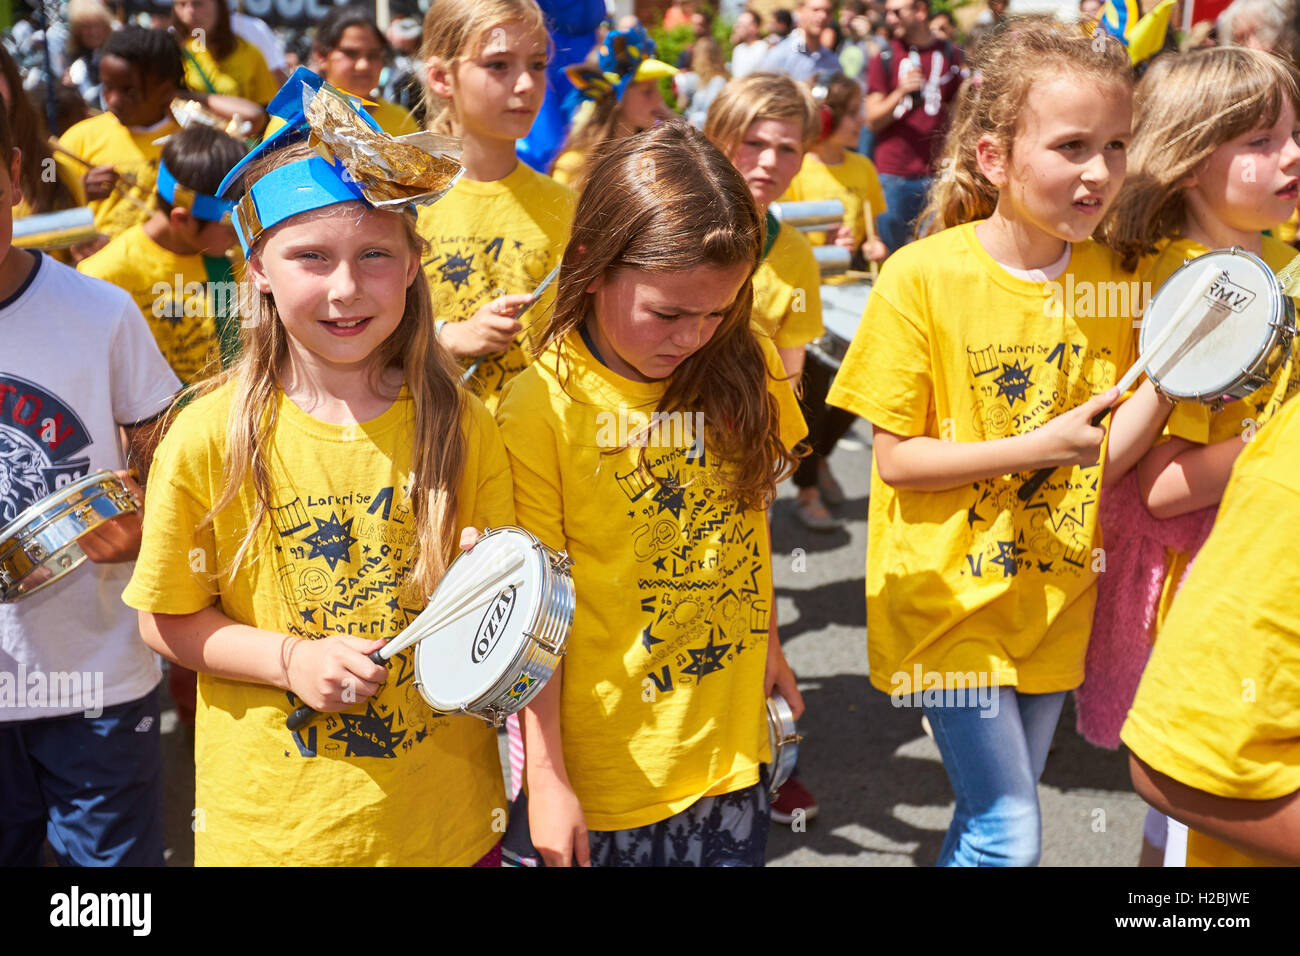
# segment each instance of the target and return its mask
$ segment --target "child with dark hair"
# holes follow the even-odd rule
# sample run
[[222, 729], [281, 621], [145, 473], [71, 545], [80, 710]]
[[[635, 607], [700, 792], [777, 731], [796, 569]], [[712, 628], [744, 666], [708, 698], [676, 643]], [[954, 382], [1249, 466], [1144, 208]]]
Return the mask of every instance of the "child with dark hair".
[[213, 198], [219, 183], [246, 152], [238, 141], [211, 127], [195, 125], [169, 137], [162, 153], [154, 197], [155, 209], [149, 219], [120, 233], [107, 246], [78, 265], [78, 270], [127, 290], [146, 316], [158, 346], [179, 378], [189, 385], [220, 369], [218, 306], [232, 300], [228, 252], [237, 242], [229, 217], [230, 203]]
[[263, 55], [254, 45], [236, 35], [232, 29], [230, 8], [226, 0], [174, 0], [172, 28], [184, 59], [184, 74], [189, 87], [197, 91], [242, 97], [264, 106], [269, 103], [278, 88], [278, 84]]
[[330, 84], [348, 93], [373, 101], [366, 109], [385, 131], [395, 136], [417, 132], [419, 127], [411, 113], [397, 104], [378, 98], [376, 91], [389, 51], [387, 40], [377, 26], [373, 14], [362, 6], [335, 6], [321, 20], [314, 35], [313, 50], [316, 71]]
[[[120, 601], [141, 541], [140, 512], [122, 515], [77, 540], [91, 562], [56, 583], [17, 602], [0, 602], [0, 681], [20, 689], [0, 706], [0, 866], [41, 866], [47, 841], [60, 865], [163, 865], [161, 725], [157, 689], [161, 674], [156, 659], [140, 638], [137, 615]], [[101, 469], [114, 470], [135, 496], [143, 493], [125, 470], [130, 461], [144, 481], [152, 454], [154, 419], [169, 407], [179, 384], [159, 352], [137, 307], [126, 294], [42, 255], [11, 245], [11, 210], [18, 203], [23, 161], [0, 111], [0, 325], [0, 474], [0, 525], [4, 525], [61, 486]], [[61, 678], [84, 675], [86, 680], [69, 683]]]
[[109, 111], [76, 124], [60, 138], [59, 164], [72, 174], [74, 195], [78, 204], [89, 204], [94, 211], [96, 229], [111, 238], [151, 217], [149, 200], [153, 192], [161, 148], [156, 141], [181, 130], [168, 108], [176, 97], [194, 98], [219, 115], [253, 121], [258, 129], [265, 119], [256, 103], [229, 96], [209, 95], [185, 91], [181, 53], [166, 31], [129, 27], [115, 32], [104, 45], [100, 66], [103, 101]]

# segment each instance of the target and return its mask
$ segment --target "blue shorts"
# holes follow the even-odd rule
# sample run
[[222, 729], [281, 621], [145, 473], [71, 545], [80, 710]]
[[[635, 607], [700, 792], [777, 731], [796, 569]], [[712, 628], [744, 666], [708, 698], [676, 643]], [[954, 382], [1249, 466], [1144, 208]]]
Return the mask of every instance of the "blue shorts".
[[163, 866], [162, 759], [158, 692], [156, 688], [138, 700], [105, 708], [100, 718], [89, 718], [80, 713], [65, 716], [0, 723], [0, 866], [43, 866], [43, 842], [48, 839], [61, 866]]

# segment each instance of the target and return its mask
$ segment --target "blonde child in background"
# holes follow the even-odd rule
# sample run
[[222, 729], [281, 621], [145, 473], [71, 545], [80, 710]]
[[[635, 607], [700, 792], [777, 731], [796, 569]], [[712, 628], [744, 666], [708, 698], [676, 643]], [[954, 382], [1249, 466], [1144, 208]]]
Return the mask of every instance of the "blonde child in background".
[[[766, 507], [794, 460], [788, 449], [803, 436], [802, 420], [769, 341], [749, 330], [750, 278], [761, 257], [763, 222], [743, 180], [720, 152], [684, 121], [619, 141], [597, 160], [579, 204], [561, 275], [556, 309], [538, 340], [545, 351], [507, 389], [497, 413], [514, 469], [518, 519], [550, 546], [572, 555], [577, 606], [564, 663], [526, 712], [527, 813], [532, 843], [546, 865], [763, 865], [768, 827], [764, 695], [778, 686], [798, 716], [803, 705], [776, 636]], [[523, 838], [508, 850], [524, 856], [532, 850]]]
[[552, 177], [580, 193], [585, 183], [587, 168], [603, 145], [615, 140], [650, 128], [674, 115], [664, 102], [658, 80], [676, 76], [677, 69], [656, 59], [656, 46], [640, 26], [609, 32], [595, 53], [596, 64], [567, 67], [566, 72], [580, 97], [593, 103], [577, 111], [569, 135], [552, 166]]
[[320, 20], [313, 35], [313, 52], [320, 75], [333, 86], [371, 102], [364, 107], [386, 133], [396, 136], [417, 132], [419, 127], [411, 113], [397, 104], [377, 97], [376, 92], [389, 50], [387, 40], [380, 31], [371, 12], [361, 6], [335, 6]]
[[[238, 365], [206, 383], [176, 418], [158, 453], [141, 555], [124, 600], [139, 609], [144, 640], [163, 656], [200, 672], [196, 743], [196, 804], [205, 810], [194, 848], [197, 865], [492, 865], [500, 862], [492, 811], [505, 803], [495, 733], [475, 718], [434, 716], [414, 688], [409, 649], [384, 669], [366, 657], [418, 615], [455, 553], [461, 528], [514, 522], [509, 460], [488, 411], [459, 387], [457, 368], [436, 341], [413, 209], [377, 211], [363, 198], [353, 174], [327, 162], [304, 142], [303, 87], [319, 79], [300, 68], [271, 105], [288, 124], [231, 172], [217, 195], [238, 200], [236, 224], [257, 298], [242, 327], [244, 349]], [[316, 723], [290, 733], [284, 721], [300, 702], [325, 713]], [[450, 795], [430, 812], [430, 785]]]
[[[547, 41], [544, 16], [533, 0], [440, 0], [426, 15], [422, 56], [426, 64], [425, 93], [431, 129], [461, 138], [465, 173], [438, 205], [421, 211], [420, 233], [431, 245], [423, 265], [431, 288], [441, 343], [467, 367], [469, 386], [493, 409], [505, 384], [527, 366], [527, 326], [514, 318], [521, 308], [532, 303], [531, 294], [560, 261], [576, 201], [572, 192], [518, 160], [515, 142], [527, 134], [545, 97]], [[551, 291], [527, 310], [526, 323], [539, 322], [555, 296]]]
[[855, 268], [864, 268], [867, 262], [882, 262], [889, 252], [876, 233], [876, 218], [886, 210], [886, 200], [874, 165], [870, 159], [855, 152], [862, 125], [862, 90], [858, 83], [838, 73], [827, 82], [819, 110], [820, 132], [815, 145], [805, 156], [802, 166], [781, 200], [796, 201], [838, 199], [845, 204], [845, 217], [841, 228], [825, 236], [815, 232], [809, 237], [815, 246], [828, 240], [852, 251]]
[[[978, 48], [982, 83], [963, 88], [945, 151], [953, 174], [935, 185], [929, 208], [942, 231], [901, 248], [886, 262], [827, 401], [868, 419], [874, 427], [866, 589], [871, 683], [903, 705], [923, 705], [956, 796], [956, 810], [938, 859], [939, 865], [1036, 865], [1042, 842], [1037, 788], [1066, 692], [1080, 684], [1095, 595], [1096, 506], [1100, 489], [1130, 470], [1156, 437], [1169, 411], [1148, 381], [1115, 410], [1105, 428], [1089, 420], [1119, 400], [1114, 384], [1136, 357], [1131, 314], [1099, 316], [1058, 294], [1062, 283], [1131, 282], [1113, 252], [1089, 240], [1121, 186], [1131, 125], [1132, 78], [1128, 56], [1118, 42], [1091, 40], [1069, 27], [1024, 21], [994, 31]], [[1040, 468], [1057, 469], [1027, 501], [1020, 491]], [[941, 706], [932, 699], [940, 681], [945, 692]]]
[[[768, 207], [786, 191], [803, 163], [805, 151], [815, 140], [819, 126], [816, 106], [807, 88], [786, 77], [770, 73], [754, 73], [728, 84], [711, 106], [704, 133], [724, 152], [744, 177], [761, 212], [767, 216], [767, 243], [764, 259], [753, 279], [755, 298], [752, 317], [754, 328], [774, 341], [792, 387], [798, 384], [803, 369], [805, 346], [823, 334], [820, 292], [820, 274], [809, 240], [798, 229], [777, 221]], [[801, 522], [812, 530], [831, 531], [841, 526], [819, 501], [800, 497], [797, 510]]]
[[[1292, 66], [1267, 52], [1227, 46], [1158, 59], [1138, 85], [1131, 165], [1132, 183], [1121, 194], [1105, 228], [1106, 240], [1132, 263], [1141, 262], [1143, 279], [1155, 290], [1186, 261], [1214, 249], [1238, 247], [1257, 256], [1276, 273], [1297, 255], [1293, 248], [1263, 232], [1288, 216], [1300, 190], [1300, 149], [1295, 140], [1300, 109], [1300, 78]], [[1168, 439], [1150, 450], [1137, 467], [1137, 493], [1155, 519], [1198, 519], [1207, 531], [1212, 514], [1192, 515], [1218, 506], [1235, 465], [1247, 445], [1300, 389], [1293, 354], [1273, 374], [1271, 383], [1217, 411], [1197, 402], [1179, 402], [1167, 424]], [[1167, 757], [1184, 746], [1180, 738], [1212, 736], [1211, 729], [1196, 723], [1180, 724], [1176, 732], [1153, 746], [1150, 709], [1136, 722], [1131, 721], [1124, 739], [1138, 755], [1158, 753], [1161, 768], [1194, 788], [1207, 789], [1205, 775]], [[1164, 619], [1195, 552], [1174, 551], [1165, 555], [1165, 581], [1151, 637], [1164, 641]], [[1187, 834], [1187, 865], [1223, 865], [1249, 862], [1234, 849], [1198, 832]], [[1164, 821], [1153, 809], [1146, 842], [1160, 849]], [[1250, 788], [1243, 782], [1226, 795], [1251, 799]], [[1216, 679], [1205, 673], [1196, 686], [1210, 685]], [[1155, 683], [1148, 690], [1148, 709], [1155, 701]]]

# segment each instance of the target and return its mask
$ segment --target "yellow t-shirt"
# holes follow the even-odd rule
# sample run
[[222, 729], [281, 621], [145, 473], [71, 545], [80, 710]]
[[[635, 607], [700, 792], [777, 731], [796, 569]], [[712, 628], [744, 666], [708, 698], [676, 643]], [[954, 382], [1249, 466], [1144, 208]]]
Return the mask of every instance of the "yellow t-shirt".
[[[232, 385], [195, 401], [180, 413], [158, 450], [150, 475], [149, 504], [140, 556], [123, 599], [130, 606], [157, 613], [190, 614], [212, 605], [240, 623], [312, 639], [335, 633], [374, 639], [394, 637], [426, 603], [397, 586], [412, 562], [416, 540], [407, 493], [411, 462], [413, 409], [406, 391], [385, 413], [361, 425], [343, 426], [317, 421], [281, 394], [268, 457], [272, 464], [272, 509], [233, 582], [228, 571], [251, 520], [255, 499], [250, 476], [235, 502], [201, 530], [198, 525], [221, 488]], [[469, 865], [481, 858], [501, 836], [492, 826], [505, 802], [495, 731], [472, 716], [435, 717], [415, 688], [412, 647], [390, 661], [389, 677], [374, 697], [344, 713], [324, 715], [296, 734], [284, 726], [298, 699], [273, 687], [200, 674], [196, 723], [196, 806], [203, 809], [203, 827], [196, 829], [195, 859], [198, 865]], [[514, 523], [509, 462], [491, 416], [473, 400], [461, 426], [467, 436], [465, 464], [459, 488], [459, 524], [479, 527]]]
[[[909, 244], [891, 257], [876, 282], [860, 325], [826, 400], [896, 434], [963, 442], [991, 440], [1025, 433], [1112, 386], [1136, 356], [1129, 297], [1139, 294], [1134, 274], [1123, 271], [1115, 254], [1090, 240], [1074, 244], [1066, 272], [1053, 283], [1015, 278], [987, 255], [970, 223]], [[871, 683], [879, 689], [900, 694], [917, 693], [940, 678], [947, 689], [969, 684], [1017, 686], [1025, 694], [1070, 690], [1082, 682], [1085, 651], [1095, 599], [1100, 542], [1096, 514], [1103, 460], [1088, 468], [1058, 469], [1027, 504], [1016, 493], [1030, 473], [999, 476], [938, 493], [896, 489], [885, 484], [872, 464], [866, 589]]]
[[577, 180], [586, 161], [586, 155], [576, 150], [569, 150], [564, 152], [554, 161], [551, 176], [557, 183], [566, 186], [572, 186]]
[[[870, 207], [873, 227], [876, 218], [886, 210], [886, 200], [875, 166], [869, 158], [847, 150], [840, 164], [826, 164], [813, 152], [806, 154], [800, 171], [793, 180], [782, 201], [804, 201], [838, 199], [845, 205], [845, 221], [852, 226], [855, 245], [860, 247], [867, 237], [866, 208]], [[826, 240], [826, 233], [816, 232], [807, 235], [812, 245], [822, 245]]]
[[[662, 821], [706, 796], [729, 793], [753, 785], [767, 752], [763, 681], [772, 597], [770, 544], [763, 510], [742, 511], [725, 499], [706, 436], [702, 455], [695, 441], [702, 427], [694, 413], [668, 415], [648, 437], [644, 465], [638, 464], [638, 446], [607, 454], [640, 431], [664, 393], [665, 383], [634, 383], [600, 365], [575, 332], [565, 341], [567, 360], [557, 373], [554, 347], [508, 385], [497, 413], [515, 476], [516, 509], [521, 526], [572, 557], [577, 606], [562, 673], [561, 729], [566, 770], [592, 830], [622, 830]], [[779, 408], [782, 440], [793, 446], [806, 432], [794, 394], [785, 381], [769, 381]], [[775, 350], [759, 336], [772, 375], [782, 374]]]
[[118, 286], [130, 294], [146, 318], [159, 349], [183, 384], [192, 384], [221, 369], [213, 293], [207, 283], [207, 274], [202, 255], [183, 256], [166, 250], [146, 235], [143, 225], [136, 225], [120, 234], [99, 251], [77, 264], [78, 271]]
[[[1300, 536], [1300, 403], [1292, 402], [1251, 442], [1238, 459], [1209, 539], [1203, 546], [1158, 638], [1120, 737], [1143, 762], [1190, 787], [1222, 797], [1268, 801], [1300, 790], [1300, 606], [1294, 598], [1300, 590], [1300, 568], [1294, 559], [1294, 543]], [[1199, 834], [1189, 834], [1188, 865], [1256, 865], [1261, 862]]]
[[[440, 201], [419, 209], [419, 232], [432, 245], [424, 266], [432, 295], [435, 318], [452, 322], [464, 322], [482, 306], [501, 295], [531, 293], [560, 261], [568, 238], [576, 203], [575, 193], [520, 162], [508, 176], [490, 183], [461, 178]], [[495, 408], [503, 385], [527, 366], [528, 329], [540, 322], [554, 303], [555, 284], [520, 318], [524, 327], [506, 353], [481, 357], [470, 380], [472, 388], [489, 408]]]
[[393, 136], [400, 136], [418, 132], [420, 128], [414, 117], [409, 111], [397, 104], [379, 98], [373, 107], [366, 107], [370, 114], [384, 131]]
[[61, 145], [91, 165], [112, 165], [122, 178], [132, 177], [136, 185], [128, 190], [133, 199], [126, 199], [121, 191], [115, 190], [103, 199], [87, 203], [82, 179], [85, 169], [63, 155], [55, 154], [56, 162], [67, 169], [69, 183], [79, 205], [89, 205], [93, 211], [97, 231], [112, 237], [149, 218], [153, 210], [152, 198], [162, 147], [154, 141], [177, 132], [181, 127], [171, 119], [159, 127], [146, 130], [128, 129], [112, 113], [106, 112], [73, 125], [60, 138]]
[[186, 85], [192, 90], [199, 92], [210, 92], [246, 98], [265, 107], [273, 98], [280, 87], [261, 53], [255, 46], [236, 36], [234, 50], [226, 57], [216, 60], [211, 51], [194, 37], [186, 44], [184, 60]]
[[751, 327], [772, 339], [778, 348], [796, 348], [807, 344], [824, 334], [820, 290], [820, 274], [808, 239], [796, 229], [783, 223], [773, 246], [753, 276], [754, 300]]

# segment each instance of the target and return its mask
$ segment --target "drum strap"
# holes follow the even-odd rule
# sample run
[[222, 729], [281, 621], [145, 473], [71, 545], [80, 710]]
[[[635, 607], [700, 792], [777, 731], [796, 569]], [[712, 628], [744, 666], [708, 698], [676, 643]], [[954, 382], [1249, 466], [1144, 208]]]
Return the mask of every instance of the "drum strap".
[[596, 347], [594, 340], [590, 332], [588, 323], [585, 321], [579, 325], [579, 331], [583, 341], [592, 354], [602, 366], [609, 367]]

